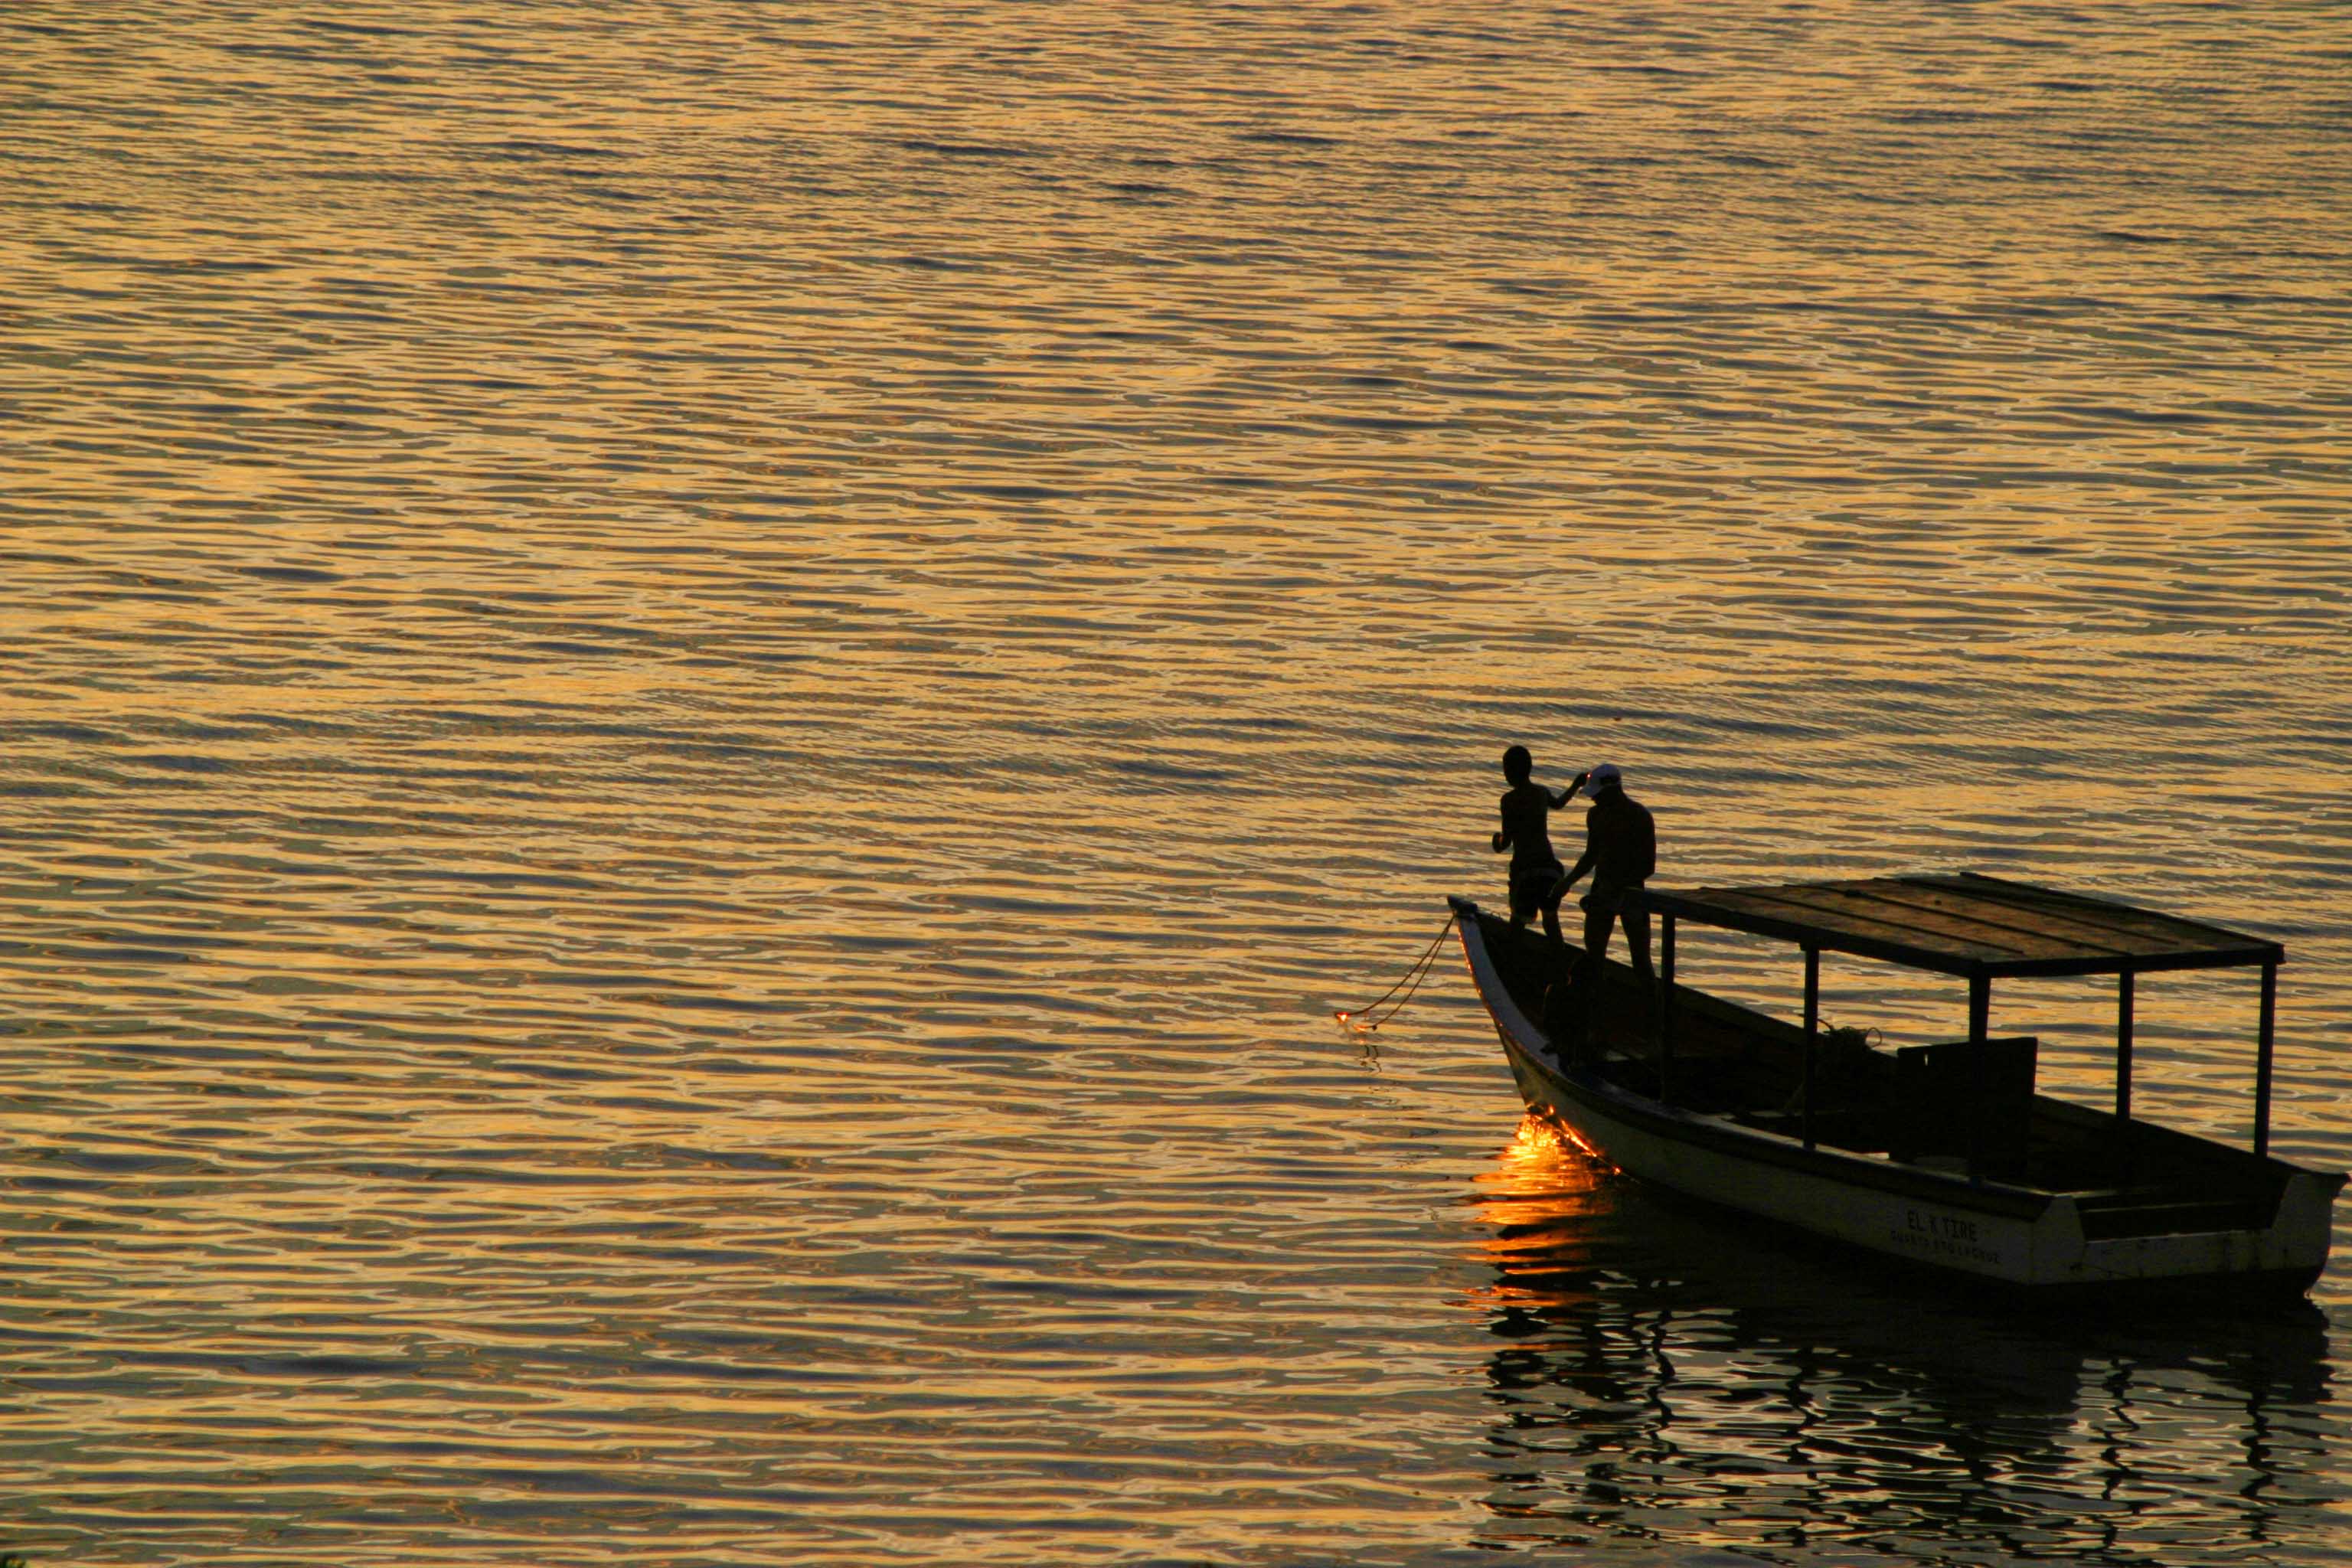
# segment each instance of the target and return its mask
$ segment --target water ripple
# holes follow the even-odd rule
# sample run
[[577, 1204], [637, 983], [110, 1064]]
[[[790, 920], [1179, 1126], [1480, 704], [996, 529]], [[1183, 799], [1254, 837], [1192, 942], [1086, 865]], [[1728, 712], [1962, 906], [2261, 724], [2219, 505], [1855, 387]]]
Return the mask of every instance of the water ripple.
[[[1490, 891], [1495, 755], [1524, 739], [1549, 777], [1612, 756], [1654, 808], [1677, 882], [1974, 865], [2177, 908], [2288, 942], [2276, 1138], [2293, 1159], [2352, 1163], [2338, 1048], [2352, 1034], [2352, 816], [2340, 805], [2352, 360], [2337, 34], [2323, 8], [1762, 10], [865, 8], [362, 6], [328, 18], [206, 5], [95, 13], [43, 0], [8, 17], [13, 181], [0, 197], [10, 484], [0, 497], [0, 973], [12, 984], [0, 1224], [10, 1243], [6, 1550], [46, 1563], [1465, 1563], [1525, 1551], [1624, 1562], [2331, 1562], [2347, 1483], [2326, 1325], [2038, 1325], [1945, 1307], [1664, 1209], [1528, 1132], [1474, 1002], [1443, 974], [1381, 1036], [1351, 1044], [1327, 1025], [1409, 962], [1451, 890]], [[2244, 1136], [2250, 987], [2225, 974], [2143, 987], [2143, 1095], [2170, 1121]], [[2096, 1099], [2110, 995], [2044, 982], [2004, 991], [2057, 1091]], [[1906, 1040], [1951, 1033], [1960, 1004], [1932, 982], [1832, 962], [1827, 1010]], [[1793, 981], [1772, 955], [1702, 936], [1685, 959], [1727, 994], [1785, 1011]]]

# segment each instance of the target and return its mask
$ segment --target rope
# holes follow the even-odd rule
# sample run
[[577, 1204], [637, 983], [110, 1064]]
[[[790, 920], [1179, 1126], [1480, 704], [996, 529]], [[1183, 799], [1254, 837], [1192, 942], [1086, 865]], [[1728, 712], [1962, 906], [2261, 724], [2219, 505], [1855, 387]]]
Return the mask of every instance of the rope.
[[[1337, 1011], [1334, 1017], [1343, 1026], [1357, 1032], [1369, 1032], [1391, 1018], [1410, 1001], [1433, 965], [1439, 951], [1454, 926], [1457, 917], [1450, 916], [1432, 942], [1400, 980], [1370, 1004], [1356, 1009]], [[1386, 1013], [1377, 1019], [1367, 1017], [1392, 997], [1397, 997]]]

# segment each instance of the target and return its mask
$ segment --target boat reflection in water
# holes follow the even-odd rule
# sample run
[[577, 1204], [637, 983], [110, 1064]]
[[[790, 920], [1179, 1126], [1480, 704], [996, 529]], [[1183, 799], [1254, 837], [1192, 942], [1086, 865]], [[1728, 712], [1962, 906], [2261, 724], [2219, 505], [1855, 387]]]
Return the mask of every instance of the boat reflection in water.
[[1779, 1561], [1900, 1562], [2314, 1560], [2330, 1553], [2325, 1454], [2348, 1436], [2329, 1403], [2326, 1319], [2315, 1308], [2263, 1321], [2027, 1318], [2011, 1310], [1958, 1304], [1751, 1223], [1658, 1199], [1529, 1117], [1477, 1194], [1494, 1282], [1474, 1297], [1498, 1341], [1486, 1369], [1497, 1415], [1489, 1441], [1494, 1484], [1477, 1545], [1506, 1550], [1643, 1542], [1668, 1552], [1726, 1547]]

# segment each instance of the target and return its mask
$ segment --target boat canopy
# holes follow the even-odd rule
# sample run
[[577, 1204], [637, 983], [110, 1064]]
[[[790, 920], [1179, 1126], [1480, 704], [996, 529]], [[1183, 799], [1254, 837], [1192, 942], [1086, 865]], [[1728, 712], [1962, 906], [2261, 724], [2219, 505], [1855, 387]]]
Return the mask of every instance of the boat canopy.
[[1819, 957], [1823, 951], [1846, 952], [1968, 979], [1968, 1046], [1979, 1052], [1987, 1046], [1990, 983], [2000, 976], [2117, 975], [2116, 1117], [2126, 1123], [2131, 1116], [2135, 977], [2144, 972], [2260, 965], [2252, 1148], [2257, 1156], [2267, 1154], [2273, 1064], [2276, 974], [2284, 949], [2274, 942], [2129, 905], [1969, 872], [1676, 892], [1644, 889], [1645, 904], [1662, 916], [1661, 1074], [1671, 1071], [1675, 928], [1678, 918], [1791, 942], [1804, 952], [1806, 1142], [1811, 1144], [1812, 1045], [1818, 1027]]
[[1659, 914], [1789, 941], [1807, 949], [1845, 952], [1980, 981], [2007, 976], [2066, 976], [2279, 963], [2284, 952], [2278, 942], [2132, 906], [1969, 872], [1693, 890], [1644, 889], [1646, 905]]

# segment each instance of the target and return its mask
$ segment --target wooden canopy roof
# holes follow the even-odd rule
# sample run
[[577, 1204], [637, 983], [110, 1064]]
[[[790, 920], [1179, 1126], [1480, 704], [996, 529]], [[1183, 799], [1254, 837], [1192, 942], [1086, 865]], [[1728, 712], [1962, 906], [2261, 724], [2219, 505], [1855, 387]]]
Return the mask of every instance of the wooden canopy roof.
[[1662, 914], [1942, 973], [1976, 977], [2112, 973], [2279, 963], [2284, 948], [2266, 940], [2124, 904], [1965, 872], [1760, 887], [1644, 891], [1648, 907]]

